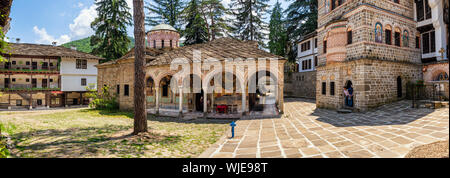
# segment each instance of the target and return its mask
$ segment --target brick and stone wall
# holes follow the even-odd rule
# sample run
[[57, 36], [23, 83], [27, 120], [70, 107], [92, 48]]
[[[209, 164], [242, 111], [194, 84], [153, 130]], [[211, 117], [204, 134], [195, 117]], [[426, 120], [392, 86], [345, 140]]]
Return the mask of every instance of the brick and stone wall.
[[149, 47], [154, 48], [162, 48], [163, 46], [163, 40], [164, 42], [164, 47], [170, 47], [175, 48], [179, 47], [179, 41], [180, 37], [179, 33], [173, 31], [167, 30], [160, 30], [158, 31], [154, 31], [150, 32], [147, 34], [148, 36], [147, 38]]
[[[422, 79], [421, 65], [410, 63], [404, 63], [388, 61], [368, 59], [358, 59], [360, 60], [349, 61], [338, 63], [334, 63], [329, 65], [318, 67], [316, 88], [317, 98], [317, 106], [321, 108], [338, 109], [343, 107], [344, 103], [343, 87], [346, 85], [347, 81], [351, 81], [354, 89], [354, 106], [357, 110], [364, 111], [395, 101], [399, 100], [406, 97], [406, 85], [408, 81], [415, 82]], [[400, 99], [397, 95], [397, 78], [401, 76], [402, 86], [402, 96]], [[335, 95], [330, 95], [330, 83], [335, 81]], [[322, 83], [326, 81], [326, 94], [322, 95]]]
[[308, 72], [292, 73], [291, 75], [285, 74], [286, 79], [285, 82], [284, 87], [285, 85], [284, 91], [285, 97], [294, 97], [309, 98], [313, 99], [316, 98], [316, 71], [310, 71]]

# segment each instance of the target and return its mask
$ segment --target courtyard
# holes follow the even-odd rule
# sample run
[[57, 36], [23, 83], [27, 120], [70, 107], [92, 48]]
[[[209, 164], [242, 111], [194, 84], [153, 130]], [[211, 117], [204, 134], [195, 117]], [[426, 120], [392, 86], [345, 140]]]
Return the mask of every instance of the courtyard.
[[382, 106], [372, 111], [361, 113], [339, 114], [335, 111], [322, 109], [317, 109], [314, 100], [292, 99], [285, 99], [285, 114], [280, 118], [253, 120], [237, 120], [236, 134], [235, 138], [229, 140], [230, 134], [229, 132], [199, 157], [208, 158], [393, 158], [402, 158], [415, 147], [430, 143], [449, 139], [449, 108], [443, 108], [435, 110], [429, 109], [411, 109], [411, 101], [406, 100]]
[[148, 116], [149, 133], [136, 136], [130, 135], [133, 130], [133, 114], [129, 112], [108, 112], [82, 108], [74, 109], [39, 110], [27, 111], [0, 111], [0, 123], [3, 127], [2, 131], [10, 136], [13, 147], [10, 151], [10, 157], [27, 158], [134, 158], [138, 157], [157, 158], [183, 158], [196, 157], [213, 144], [221, 137], [227, 127], [228, 121], [199, 119], [195, 120], [185, 120], [172, 118]]

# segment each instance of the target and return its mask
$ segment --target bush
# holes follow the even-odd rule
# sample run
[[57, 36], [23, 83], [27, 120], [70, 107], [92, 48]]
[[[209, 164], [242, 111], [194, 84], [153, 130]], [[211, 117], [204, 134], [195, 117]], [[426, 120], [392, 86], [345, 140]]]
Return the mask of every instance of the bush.
[[0, 122], [0, 158], [7, 158], [9, 155], [10, 154], [8, 149], [7, 148], [7, 144], [6, 139], [3, 138], [2, 131], [6, 131], [6, 129]]
[[119, 105], [117, 101], [116, 102], [116, 98], [113, 94], [112, 96], [109, 90], [110, 90], [108, 86], [104, 86], [99, 93], [98, 91], [87, 89], [90, 90], [88, 97], [93, 99], [91, 103], [88, 105], [92, 108], [102, 110], [117, 110], [119, 107]]

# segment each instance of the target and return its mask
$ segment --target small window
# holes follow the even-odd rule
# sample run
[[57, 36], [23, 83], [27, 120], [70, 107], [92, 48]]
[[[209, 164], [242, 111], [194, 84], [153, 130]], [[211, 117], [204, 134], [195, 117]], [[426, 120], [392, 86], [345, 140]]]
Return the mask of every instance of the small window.
[[418, 35], [417, 37], [416, 35], [415, 42], [416, 45], [415, 45], [417, 49], [420, 49], [420, 36]]
[[347, 44], [352, 44], [352, 31], [350, 28], [347, 32]]
[[318, 46], [318, 41], [316, 37], [315, 42], [314, 48], [317, 48]]
[[395, 45], [395, 46], [399, 46], [400, 48], [401, 44], [401, 35], [400, 31], [398, 31], [396, 30], [394, 35]]
[[16, 100], [16, 106], [22, 106], [22, 100]]
[[330, 82], [330, 95], [334, 96], [335, 94], [335, 82]]
[[[27, 82], [29, 82], [31, 80], [27, 78], [26, 81]], [[50, 81], [52, 80], [51, 78]]]
[[82, 64], [82, 60], [81, 59], [77, 59], [76, 62], [76, 69], [81, 69]]
[[12, 65], [16, 65], [16, 61], [12, 61]]
[[172, 42], [172, 40], [170, 40], [170, 47], [172, 48], [173, 47]]
[[87, 60], [82, 60], [82, 69], [87, 69]]
[[387, 26], [385, 32], [385, 38], [386, 44], [391, 45], [392, 43], [392, 31], [390, 26]]
[[53, 79], [48, 80], [51, 82], [53, 82]]
[[117, 85], [116, 88], [116, 94], [119, 95], [120, 95], [120, 85]]
[[318, 65], [318, 57], [316, 55], [314, 58], [314, 66], [317, 67]]
[[327, 51], [327, 42], [326, 39], [323, 43], [323, 53], [325, 53], [326, 55]]
[[163, 43], [165, 43], [163, 39], [162, 42], [162, 48], [164, 48], [165, 44]]
[[26, 65], [30, 65], [30, 62], [28, 61], [26, 61]]
[[12, 82], [16, 82], [16, 79], [14, 78], [12, 78]]
[[326, 82], [322, 82], [322, 95], [326, 95]]
[[124, 85], [124, 96], [129, 96], [129, 85]]
[[154, 47], [155, 49], [156, 47], [156, 40], [153, 41]]
[[81, 81], [81, 86], [86, 86], [87, 85], [86, 82], [86, 78], [82, 78]]
[[394, 0], [395, 3], [399, 3], [399, 0]]

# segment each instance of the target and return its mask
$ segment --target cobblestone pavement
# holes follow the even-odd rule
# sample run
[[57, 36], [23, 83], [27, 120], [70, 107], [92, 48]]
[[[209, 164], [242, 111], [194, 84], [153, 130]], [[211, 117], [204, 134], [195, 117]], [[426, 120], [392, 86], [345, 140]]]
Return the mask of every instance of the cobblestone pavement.
[[416, 146], [449, 139], [449, 108], [443, 108], [435, 110], [429, 109], [414, 109], [410, 108], [411, 101], [402, 101], [383, 106], [373, 111], [362, 113], [339, 114], [335, 111], [323, 109], [317, 109], [313, 100], [291, 99], [285, 99], [285, 113], [283, 117], [270, 119], [244, 120], [237, 121], [236, 134], [235, 139], [229, 139], [230, 133], [221, 138], [218, 142], [204, 152], [200, 157], [213, 158], [269, 158], [273, 157], [280, 158], [320, 158], [324, 157], [333, 158], [358, 158], [403, 157]]

